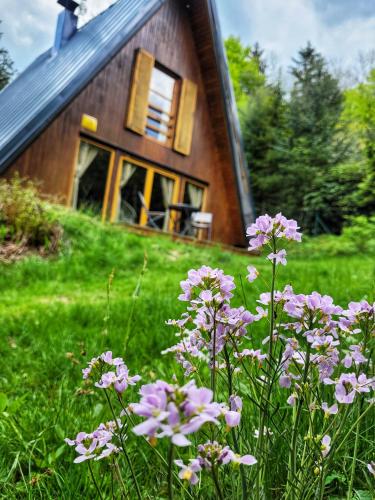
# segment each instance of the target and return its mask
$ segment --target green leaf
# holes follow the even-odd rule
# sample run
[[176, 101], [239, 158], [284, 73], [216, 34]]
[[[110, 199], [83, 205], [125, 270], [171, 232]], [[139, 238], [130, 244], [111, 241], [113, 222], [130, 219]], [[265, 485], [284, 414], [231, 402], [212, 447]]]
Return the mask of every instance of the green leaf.
[[99, 403], [95, 405], [93, 412], [93, 416], [96, 417], [97, 417], [102, 413], [103, 409], [103, 404]]
[[355, 491], [354, 500], [372, 500], [373, 497], [372, 496], [370, 492], [365, 490], [357, 490]]
[[334, 473], [330, 475], [328, 475], [325, 479], [325, 485], [327, 486], [333, 482], [335, 480], [339, 481], [340, 482], [345, 482], [345, 478], [344, 476], [339, 474]]
[[2, 412], [7, 408], [8, 402], [8, 398], [6, 394], [4, 393], [0, 393], [0, 412]]
[[64, 444], [58, 448], [55, 453], [55, 457], [54, 457], [56, 461], [66, 450], [67, 446], [68, 445]]

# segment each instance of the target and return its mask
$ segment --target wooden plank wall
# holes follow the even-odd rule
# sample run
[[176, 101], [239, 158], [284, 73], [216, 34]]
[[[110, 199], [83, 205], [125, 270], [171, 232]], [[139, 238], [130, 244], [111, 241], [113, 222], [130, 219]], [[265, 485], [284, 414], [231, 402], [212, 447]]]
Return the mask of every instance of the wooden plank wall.
[[[179, 0], [169, 0], [158, 12], [106, 66], [17, 160], [7, 172], [8, 177], [17, 170], [21, 174], [42, 181], [42, 191], [57, 197], [62, 203], [69, 203], [79, 140], [81, 115], [85, 113], [98, 118], [98, 131], [90, 136], [115, 146], [121, 151], [164, 166], [176, 172], [197, 178], [209, 185], [206, 210], [214, 212], [214, 224], [213, 239], [230, 244], [243, 244], [243, 238], [240, 211], [230, 153], [220, 93], [220, 87], [213, 59], [212, 45], [205, 11], [201, 8], [186, 7], [186, 3]], [[127, 107], [135, 50], [141, 47], [155, 55], [156, 60], [181, 77], [190, 79], [199, 85], [191, 154], [186, 157], [156, 142], [125, 129], [124, 120]]]

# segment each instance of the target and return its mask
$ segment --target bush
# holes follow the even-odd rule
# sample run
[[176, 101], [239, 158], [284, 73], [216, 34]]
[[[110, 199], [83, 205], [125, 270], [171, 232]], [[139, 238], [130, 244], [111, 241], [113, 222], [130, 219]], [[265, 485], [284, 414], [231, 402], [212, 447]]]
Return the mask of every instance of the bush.
[[364, 216], [357, 216], [348, 218], [341, 235], [336, 235], [328, 234], [311, 237], [305, 235], [303, 243], [299, 248], [291, 248], [291, 254], [303, 257], [307, 254], [310, 256], [320, 256], [324, 255], [333, 257], [338, 256], [360, 255], [373, 254], [375, 251], [375, 216], [368, 217]]
[[12, 261], [31, 251], [35, 251], [41, 255], [47, 255], [55, 253], [59, 249], [62, 233], [62, 229], [52, 208], [40, 198], [36, 185], [30, 181], [16, 176], [10, 180], [4, 179], [0, 181], [0, 260]]

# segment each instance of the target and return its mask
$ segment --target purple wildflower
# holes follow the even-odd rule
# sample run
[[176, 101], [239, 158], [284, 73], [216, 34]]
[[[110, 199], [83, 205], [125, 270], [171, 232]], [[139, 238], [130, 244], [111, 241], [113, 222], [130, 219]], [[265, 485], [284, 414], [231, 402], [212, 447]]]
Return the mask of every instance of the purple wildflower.
[[100, 424], [98, 428], [93, 432], [89, 434], [82, 432], [78, 433], [75, 439], [73, 440], [66, 438], [65, 441], [69, 446], [75, 446], [75, 449], [78, 454], [73, 463], [79, 463], [84, 461], [93, 459], [97, 461], [107, 457], [114, 453], [119, 453], [120, 449], [111, 442], [116, 435], [116, 429], [122, 427], [121, 421], [118, 418], [117, 424], [113, 421], [108, 422], [105, 424]]
[[256, 220], [252, 225], [247, 228], [246, 234], [250, 237], [249, 245], [249, 250], [253, 250], [258, 249], [269, 243], [272, 237], [281, 238], [288, 240], [301, 241], [301, 233], [297, 232], [298, 227], [296, 221], [287, 219], [280, 213], [273, 218], [266, 214], [259, 217]]
[[327, 419], [330, 415], [334, 415], [338, 413], [338, 405], [336, 404], [334, 404], [330, 407], [327, 406], [329, 405], [325, 402], [323, 402], [321, 406], [321, 408], [324, 412], [325, 419], [326, 417]]
[[321, 452], [324, 459], [328, 454], [331, 448], [330, 444], [331, 442], [331, 437], [328, 435], [326, 435], [322, 438], [321, 443]]
[[235, 453], [227, 446], [224, 447], [215, 441], [209, 441], [204, 444], [198, 446], [198, 458], [201, 468], [210, 469], [214, 466], [225, 465], [231, 463], [235, 465], [243, 464], [246, 465], [253, 465], [258, 461], [251, 455], [247, 455], [241, 456]]
[[367, 464], [367, 467], [371, 475], [372, 474], [375, 478], [375, 461], [371, 461], [371, 462]]
[[198, 459], [189, 459], [189, 465], [185, 465], [182, 460], [175, 460], [174, 462], [177, 466], [181, 468], [181, 469], [178, 475], [181, 480], [187, 481], [191, 484], [194, 485], [198, 483], [198, 477], [197, 472], [200, 472], [202, 469]]
[[276, 265], [280, 264], [285, 266], [287, 264], [286, 255], [286, 251], [285, 249], [281, 249], [275, 253], [270, 253], [267, 257], [269, 260], [274, 261]]
[[255, 267], [253, 266], [248, 266], [247, 268], [248, 274], [246, 277], [249, 282], [251, 283], [256, 280], [259, 275], [259, 273]]
[[220, 404], [212, 402], [212, 390], [205, 388], [197, 388], [193, 380], [182, 387], [173, 386], [162, 381], [158, 381], [141, 387], [141, 399], [139, 403], [130, 405], [135, 414], [147, 419], [133, 428], [133, 432], [138, 435], [146, 435], [153, 441], [159, 437], [170, 437], [172, 442], [178, 446], [187, 446], [191, 443], [185, 436], [198, 431], [207, 421], [218, 425], [217, 417], [221, 414]]

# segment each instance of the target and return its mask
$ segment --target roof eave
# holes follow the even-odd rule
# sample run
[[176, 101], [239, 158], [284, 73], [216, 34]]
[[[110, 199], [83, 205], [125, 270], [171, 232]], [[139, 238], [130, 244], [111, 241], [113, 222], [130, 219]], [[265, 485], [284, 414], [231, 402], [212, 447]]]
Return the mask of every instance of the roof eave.
[[240, 203], [242, 222], [244, 230], [244, 235], [248, 225], [254, 221], [255, 216], [251, 192], [249, 170], [246, 162], [241, 131], [234, 96], [232, 84], [230, 79], [228, 66], [220, 28], [219, 18], [215, 0], [207, 0], [210, 26], [213, 35], [215, 55], [220, 79], [221, 91], [224, 106], [226, 123], [228, 133], [230, 141], [232, 163], [235, 175], [238, 198]]

